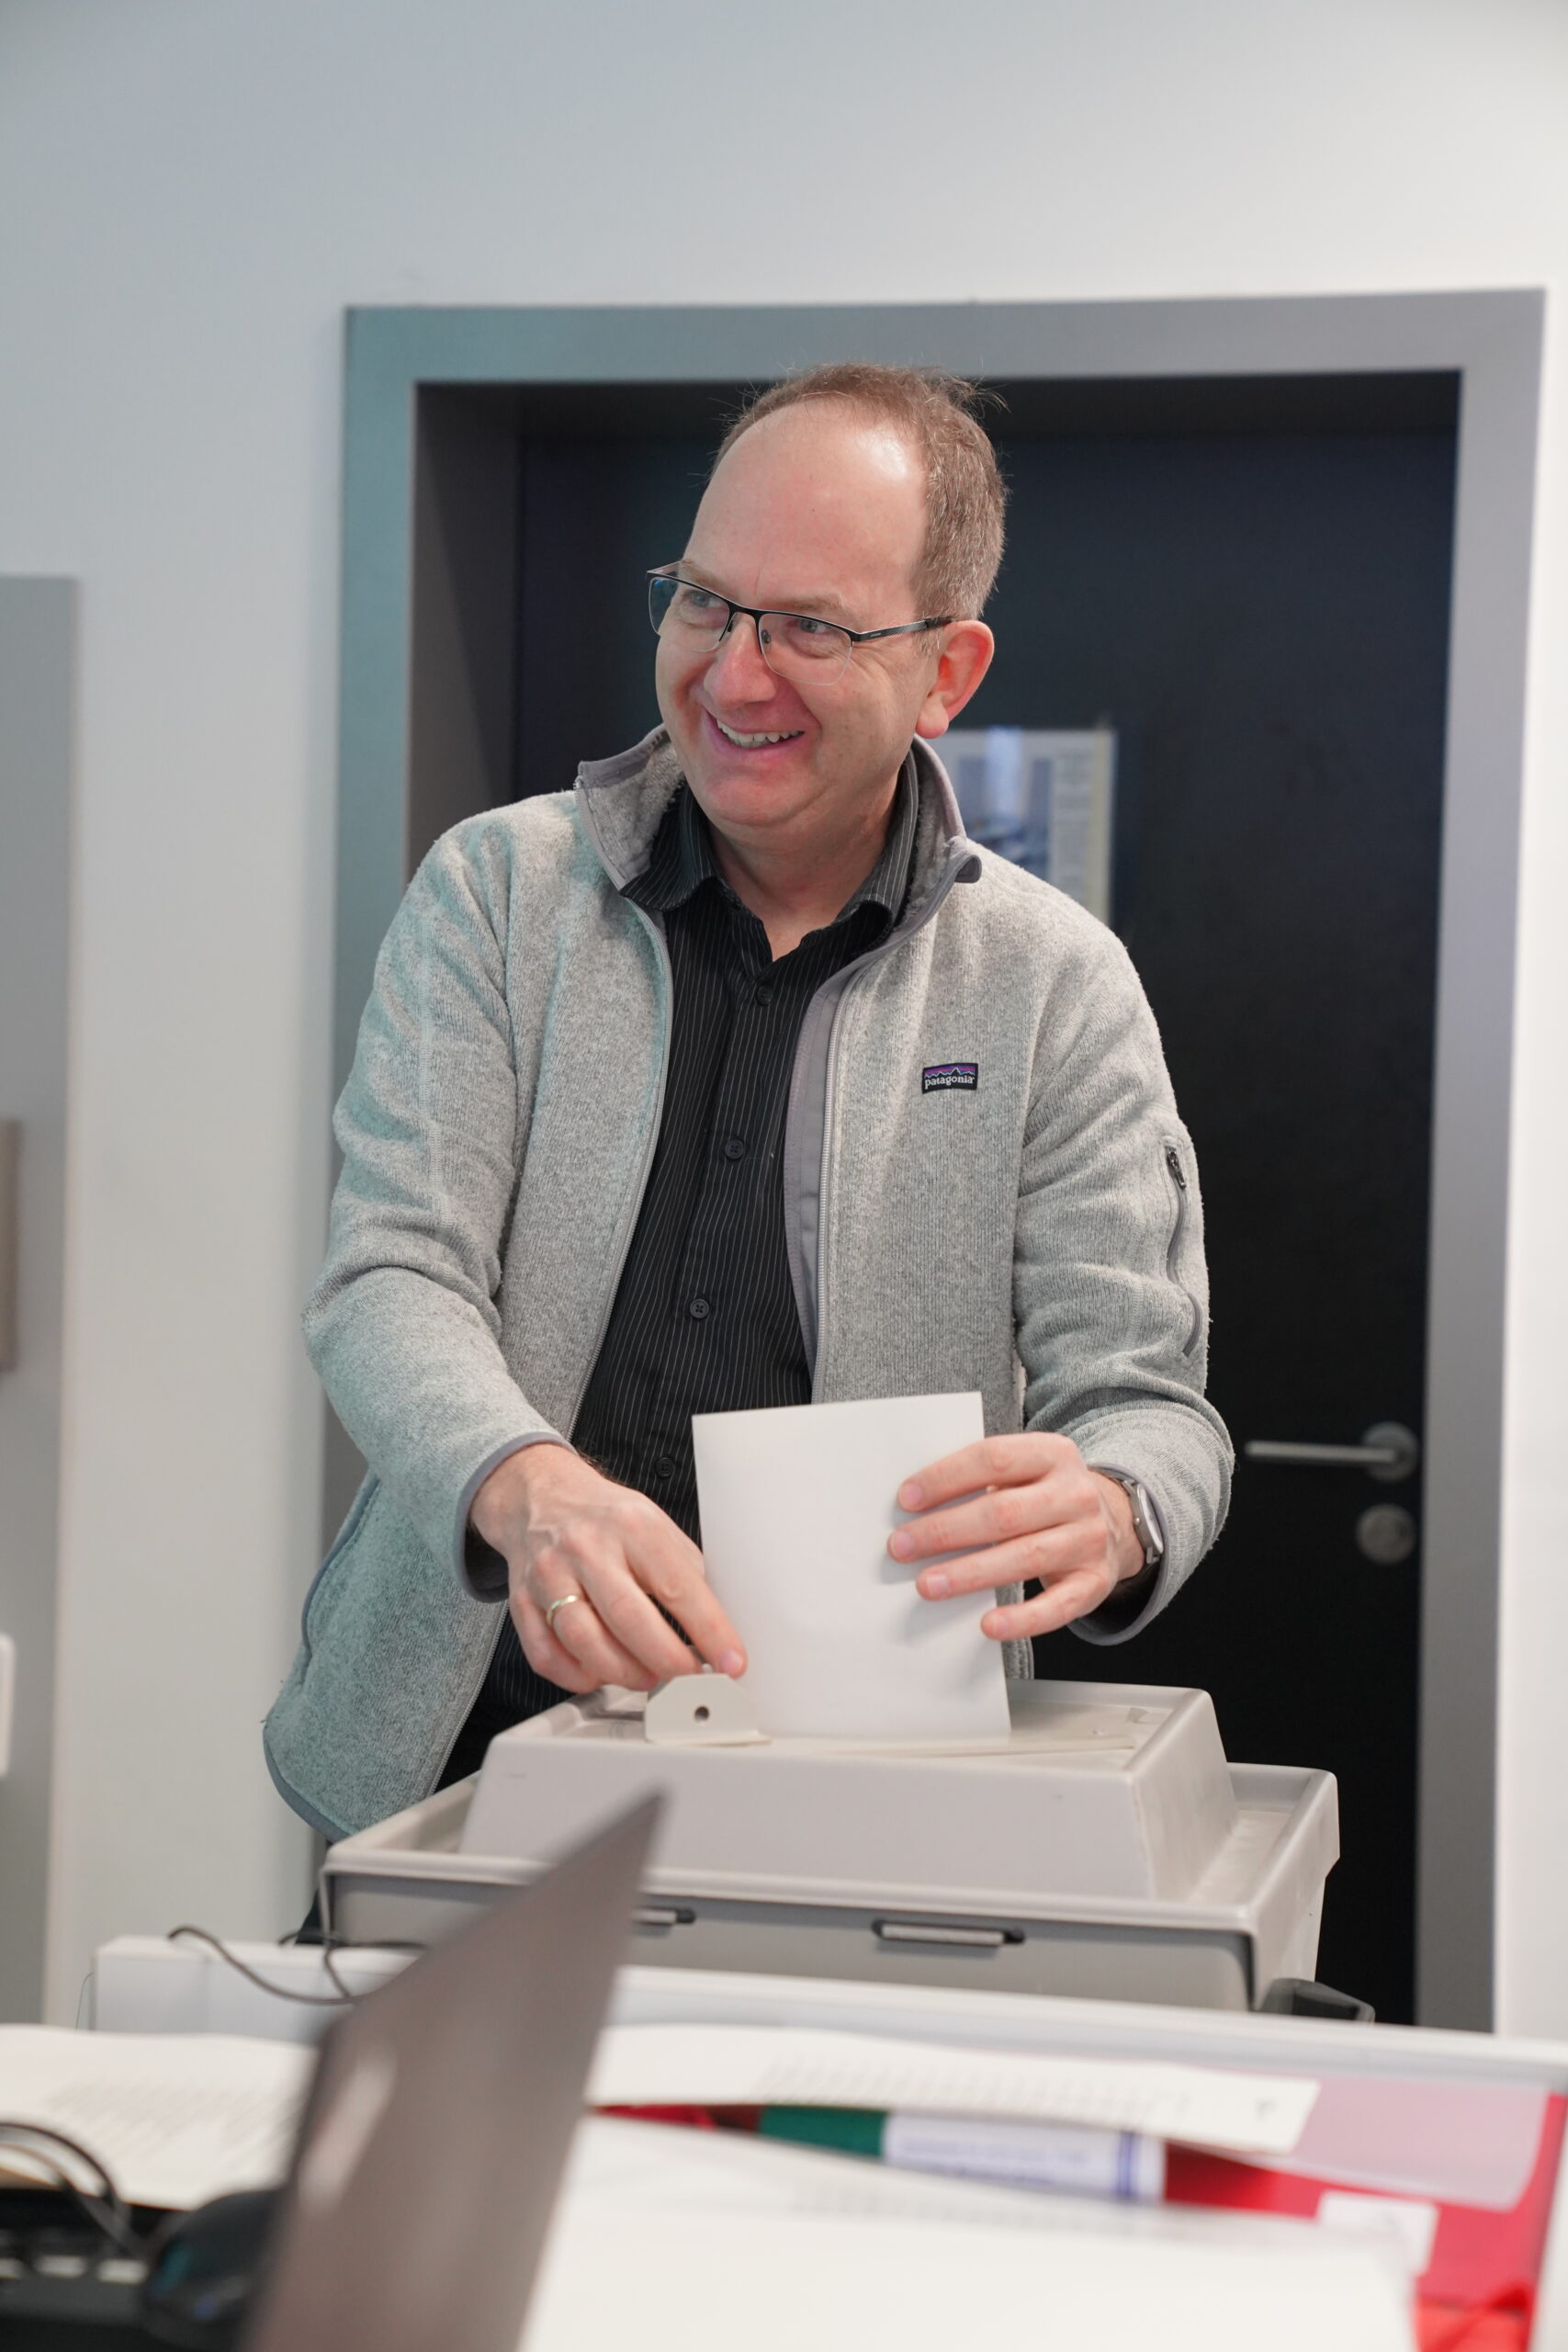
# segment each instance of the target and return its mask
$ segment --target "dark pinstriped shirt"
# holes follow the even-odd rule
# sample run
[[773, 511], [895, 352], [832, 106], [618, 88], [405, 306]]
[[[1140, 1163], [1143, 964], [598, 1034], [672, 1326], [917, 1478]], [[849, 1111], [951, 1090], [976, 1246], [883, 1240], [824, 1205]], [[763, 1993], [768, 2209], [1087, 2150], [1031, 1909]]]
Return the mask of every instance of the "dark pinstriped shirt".
[[[676, 794], [656, 836], [649, 865], [623, 894], [664, 923], [673, 981], [672, 1025], [662, 1119], [639, 1217], [572, 1442], [610, 1476], [649, 1496], [694, 1540], [700, 1540], [691, 1420], [694, 1413], [808, 1403], [812, 1380], [790, 1277], [784, 1219], [784, 1129], [797, 1040], [810, 1001], [825, 982], [885, 938], [899, 918], [909, 886], [918, 812], [917, 788], [906, 764], [881, 859], [834, 922], [773, 961], [765, 929], [720, 876], [706, 820], [684, 786]], [[564, 1695], [528, 1666], [508, 1616], [487, 1679], [445, 1771], [448, 1781], [476, 1768], [490, 1736]]]

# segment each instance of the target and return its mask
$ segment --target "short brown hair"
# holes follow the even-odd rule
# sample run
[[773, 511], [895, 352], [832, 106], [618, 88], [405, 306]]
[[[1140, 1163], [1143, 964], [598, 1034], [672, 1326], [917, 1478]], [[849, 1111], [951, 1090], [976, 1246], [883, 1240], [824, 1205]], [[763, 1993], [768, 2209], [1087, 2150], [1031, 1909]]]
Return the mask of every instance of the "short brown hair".
[[754, 397], [731, 424], [718, 450], [715, 467], [750, 427], [778, 411], [812, 400], [836, 400], [899, 429], [919, 456], [926, 470], [926, 536], [914, 582], [921, 615], [978, 617], [994, 584], [1002, 552], [1005, 491], [991, 443], [973, 413], [982, 397], [975, 385], [942, 372], [860, 363], [826, 365], [783, 379]]

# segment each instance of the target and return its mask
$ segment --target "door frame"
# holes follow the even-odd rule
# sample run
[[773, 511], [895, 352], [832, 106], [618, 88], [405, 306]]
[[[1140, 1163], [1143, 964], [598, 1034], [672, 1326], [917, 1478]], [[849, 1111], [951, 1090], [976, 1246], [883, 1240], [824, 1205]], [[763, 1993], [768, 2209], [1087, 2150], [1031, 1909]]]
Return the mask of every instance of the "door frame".
[[378, 944], [403, 892], [408, 818], [416, 401], [421, 386], [764, 382], [791, 370], [847, 356], [994, 379], [1171, 379], [1435, 373], [1458, 375], [1460, 390], [1439, 915], [1428, 1277], [1417, 1851], [1416, 2014], [1422, 2024], [1491, 2029], [1495, 1935], [1498, 1638], [1506, 1253], [1525, 681], [1544, 310], [1538, 288], [1457, 292], [1145, 302], [668, 308], [372, 308], [347, 313], [333, 1091], [345, 1079]]
[[10, 1771], [0, 1786], [0, 2020], [33, 2021], [44, 2016], [60, 1895], [55, 1811], [60, 1712], [56, 1683], [63, 1626], [60, 1544], [65, 1348], [66, 1212], [79, 590], [72, 579], [8, 575], [0, 579], [0, 852], [12, 881], [0, 890], [0, 988], [21, 1010], [0, 1046], [0, 1116], [20, 1122], [17, 1343], [14, 1364], [0, 1373], [0, 1629], [17, 1642], [17, 1685]]

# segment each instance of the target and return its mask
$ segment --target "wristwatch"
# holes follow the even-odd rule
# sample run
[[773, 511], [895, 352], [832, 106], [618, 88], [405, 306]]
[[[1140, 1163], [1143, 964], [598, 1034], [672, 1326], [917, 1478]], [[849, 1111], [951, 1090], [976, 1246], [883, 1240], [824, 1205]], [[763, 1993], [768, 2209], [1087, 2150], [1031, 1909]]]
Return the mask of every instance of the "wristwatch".
[[1086, 1465], [1099, 1475], [1118, 1484], [1128, 1496], [1134, 1534], [1142, 1546], [1145, 1570], [1156, 1566], [1165, 1557], [1166, 1543], [1158, 1508], [1142, 1481], [1130, 1474], [1107, 1464], [1092, 1463]]

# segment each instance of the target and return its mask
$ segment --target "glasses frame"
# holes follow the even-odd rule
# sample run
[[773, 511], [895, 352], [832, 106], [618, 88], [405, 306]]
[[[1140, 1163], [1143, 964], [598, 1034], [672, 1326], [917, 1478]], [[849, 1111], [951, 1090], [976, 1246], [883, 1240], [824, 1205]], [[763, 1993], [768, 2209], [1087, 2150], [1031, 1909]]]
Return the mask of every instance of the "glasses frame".
[[727, 597], [707, 583], [688, 580], [675, 571], [661, 567], [650, 569], [648, 573], [649, 615], [656, 637], [662, 636], [661, 626], [651, 612], [655, 582], [693, 588], [724, 605], [728, 616], [722, 629], [712, 639], [715, 651], [727, 639], [738, 615], [751, 618], [757, 631], [759, 649], [765, 662], [768, 659], [761, 624], [770, 614], [779, 620], [804, 620], [834, 630], [847, 640], [847, 648], [838, 675], [841, 675], [855, 647], [864, 643], [923, 632], [951, 624], [955, 616], [929, 616], [914, 622], [859, 631], [818, 615], [801, 614], [776, 607], [750, 608]]

